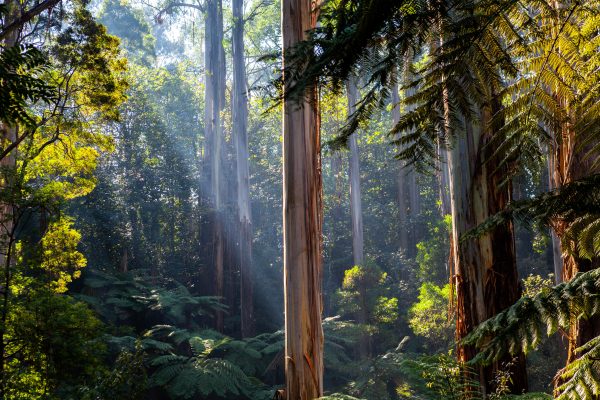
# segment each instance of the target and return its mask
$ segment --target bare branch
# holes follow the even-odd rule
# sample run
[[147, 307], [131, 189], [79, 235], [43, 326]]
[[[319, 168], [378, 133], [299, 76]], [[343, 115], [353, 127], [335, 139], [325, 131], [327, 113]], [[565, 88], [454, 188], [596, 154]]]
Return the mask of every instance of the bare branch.
[[20, 29], [21, 27], [46, 10], [53, 7], [62, 0], [45, 0], [28, 10], [24, 12], [15, 20], [0, 30], [0, 40], [2, 40], [11, 33], [17, 29]]

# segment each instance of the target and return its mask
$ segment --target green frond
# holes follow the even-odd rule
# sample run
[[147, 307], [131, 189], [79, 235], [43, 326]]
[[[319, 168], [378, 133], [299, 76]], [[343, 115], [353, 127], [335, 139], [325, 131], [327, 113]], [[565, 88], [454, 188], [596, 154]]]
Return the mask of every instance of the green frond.
[[472, 362], [488, 364], [508, 353], [513, 354], [529, 351], [536, 348], [541, 342], [541, 332], [544, 327], [548, 336], [555, 332], [558, 328], [567, 329], [576, 319], [593, 317], [600, 309], [598, 302], [600, 295], [600, 270], [594, 270], [589, 272], [577, 274], [572, 280], [543, 291], [533, 298], [523, 297], [517, 303], [480, 325], [464, 339], [463, 344], [472, 345], [482, 349]]
[[583, 346], [575, 350], [579, 357], [567, 366], [562, 372], [561, 377], [564, 383], [558, 386], [555, 391], [555, 399], [560, 400], [566, 400], [574, 398], [591, 399], [600, 394], [600, 337], [596, 337], [588, 342]]

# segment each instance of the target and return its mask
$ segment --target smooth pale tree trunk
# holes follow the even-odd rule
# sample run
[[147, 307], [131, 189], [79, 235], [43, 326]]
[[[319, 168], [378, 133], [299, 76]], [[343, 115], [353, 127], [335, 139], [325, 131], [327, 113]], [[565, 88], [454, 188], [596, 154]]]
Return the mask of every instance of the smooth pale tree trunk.
[[249, 193], [249, 158], [247, 124], [248, 116], [246, 71], [244, 49], [244, 25], [243, 0], [233, 0], [232, 7], [234, 21], [232, 39], [233, 77], [232, 104], [233, 132], [235, 143], [237, 166], [237, 202], [239, 225], [239, 250], [241, 331], [242, 337], [254, 336], [253, 280], [252, 279], [252, 224]]
[[[286, 395], [288, 400], [312, 400], [323, 395], [323, 333], [321, 321], [322, 306], [321, 289], [322, 263], [322, 193], [318, 95], [316, 85], [312, 85], [307, 90], [305, 98], [297, 101], [286, 98], [283, 107], [283, 220], [285, 316], [285, 349]], [[286, 81], [286, 51], [305, 38], [306, 31], [316, 26], [317, 11], [312, 8], [315, 3], [308, 0], [282, 0], [282, 19], [284, 90], [292, 83]]]
[[[397, 177], [397, 199], [399, 216], [399, 249], [405, 254], [407, 254], [409, 246], [409, 215], [407, 207], [406, 192], [406, 173], [404, 161], [399, 161], [399, 171]], [[398, 86], [394, 85], [392, 92], [392, 116], [393, 124], [396, 125], [400, 119], [400, 99], [398, 91]]]
[[414, 255], [416, 248], [416, 243], [420, 240], [422, 233], [421, 227], [418, 220], [421, 210], [421, 204], [420, 193], [417, 181], [417, 174], [413, 167], [408, 167], [409, 169], [407, 172], [408, 188], [409, 210], [411, 225], [411, 241], [410, 239], [411, 254]]
[[[354, 265], [364, 265], [364, 246], [363, 227], [362, 208], [360, 186], [360, 174], [359, 153], [356, 132], [348, 138], [349, 154], [349, 176], [350, 198], [350, 208], [352, 228], [353, 259]], [[363, 325], [368, 323], [367, 290], [366, 283], [361, 282], [359, 290], [360, 304], [357, 321]], [[348, 115], [351, 115], [355, 110], [355, 106], [358, 100], [357, 86], [352, 77], [346, 82], [348, 107]], [[363, 334], [359, 342], [358, 351], [360, 358], [366, 358], [370, 356], [371, 352], [371, 342], [369, 336]]]
[[[556, 284], [561, 284], [563, 277], [563, 260], [561, 252], [561, 245], [560, 241], [558, 237], [553, 229], [550, 230], [552, 248], [553, 262], [555, 281]], [[548, 175], [548, 189], [553, 191], [556, 187], [553, 175], [555, 170], [553, 153], [549, 150], [547, 159]]]
[[447, 158], [445, 148], [445, 146], [443, 146], [438, 142], [438, 151], [437, 170], [436, 172], [438, 184], [439, 196], [438, 200], [440, 204], [440, 212], [442, 217], [444, 217], [451, 214], [450, 201], [450, 197], [448, 189], [449, 185], [449, 174]]
[[[421, 228], [417, 220], [420, 213], [420, 192], [417, 183], [417, 175], [414, 168], [401, 161], [400, 177], [398, 183], [400, 189], [401, 181], [404, 186], [399, 191], [399, 202], [406, 207], [404, 213], [408, 224], [404, 227], [407, 232], [406, 254], [410, 257], [414, 257], [416, 252], [416, 245], [421, 236]], [[410, 71], [410, 58], [406, 56], [404, 65], [403, 78], [405, 82], [410, 82], [412, 78]], [[416, 88], [407, 88], [404, 94], [405, 97], [413, 96], [416, 92]], [[394, 120], [399, 119], [400, 115], [399, 104], [393, 112]], [[414, 106], [408, 104], [406, 112], [413, 112]], [[398, 96], [398, 90], [396, 87], [392, 96]]]
[[[364, 259], [364, 248], [363, 225], [362, 209], [360, 185], [360, 176], [359, 153], [356, 134], [352, 134], [348, 139], [349, 153], [349, 177], [350, 199], [350, 207], [352, 227], [353, 261], [355, 265], [363, 265]], [[356, 82], [351, 79], [346, 83], [347, 89], [348, 113], [350, 116], [355, 110], [355, 106], [358, 100]]]
[[[223, 43], [223, 17], [221, 0], [212, 0], [206, 3], [205, 30], [205, 65], [206, 71], [205, 94], [205, 133], [208, 143], [208, 154], [210, 167], [212, 204], [214, 209], [213, 242], [214, 294], [220, 297], [224, 296], [224, 262], [225, 258], [223, 209], [223, 188], [222, 150], [223, 142], [223, 125], [221, 119], [221, 114], [224, 108], [224, 100], [225, 65]], [[216, 311], [215, 328], [222, 333], [224, 326], [224, 316], [222, 311]]]

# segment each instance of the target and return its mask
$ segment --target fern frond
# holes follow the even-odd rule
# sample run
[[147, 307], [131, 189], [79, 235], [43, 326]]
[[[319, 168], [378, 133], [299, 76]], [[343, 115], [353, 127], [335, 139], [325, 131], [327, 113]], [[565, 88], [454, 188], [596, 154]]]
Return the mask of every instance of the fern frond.
[[473, 363], [479, 363], [488, 364], [502, 357], [507, 353], [516, 354], [522, 351], [526, 353], [538, 346], [541, 341], [541, 332], [544, 327], [548, 337], [559, 328], [568, 329], [572, 322], [582, 318], [588, 318], [597, 314], [600, 309], [600, 269], [584, 273], [578, 273], [572, 280], [543, 291], [532, 298], [524, 297], [506, 310], [481, 324], [463, 340], [463, 344], [476, 346], [481, 349], [480, 353], [474, 358]]

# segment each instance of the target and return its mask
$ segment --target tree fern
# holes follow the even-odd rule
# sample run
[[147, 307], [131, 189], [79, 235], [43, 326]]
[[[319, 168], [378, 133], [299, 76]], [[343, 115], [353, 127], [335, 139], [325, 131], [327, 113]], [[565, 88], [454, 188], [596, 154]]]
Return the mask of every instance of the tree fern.
[[597, 397], [600, 393], [600, 337], [596, 337], [588, 342], [583, 346], [577, 349], [576, 352], [579, 356], [575, 361], [571, 363], [562, 371], [561, 378], [564, 383], [560, 384], [556, 389], [556, 400], [585, 399], [592, 399]]
[[196, 296], [190, 293], [188, 289], [177, 282], [170, 280], [166, 280], [159, 285], [152, 284], [140, 277], [136, 277], [130, 274], [111, 275], [98, 271], [92, 271], [84, 279], [85, 285], [98, 292], [102, 292], [102, 300], [97, 297], [87, 295], [80, 298], [89, 302], [92, 307], [108, 321], [117, 322], [128, 322], [134, 315], [147, 314], [154, 314], [153, 320], [157, 319], [168, 325], [199, 325], [195, 322], [201, 317], [212, 315], [213, 310], [225, 310], [226, 306], [220, 303], [218, 297], [208, 296]]
[[[541, 292], [532, 298], [524, 297], [511, 307], [477, 327], [464, 341], [467, 344], [474, 345], [482, 349], [472, 362], [489, 363], [500, 358], [507, 353], [515, 354], [521, 351], [526, 352], [536, 348], [541, 342], [544, 336], [548, 336], [560, 329], [567, 330], [574, 321], [588, 318], [600, 314], [600, 270], [596, 269], [589, 272], [577, 274], [572, 280]], [[578, 358], [559, 374], [564, 383], [557, 388], [555, 395], [560, 399], [593, 399], [599, 393], [600, 383], [597, 364], [600, 353], [600, 338], [595, 338], [577, 350]]]
[[505, 106], [496, 118], [506, 120], [505, 134], [496, 136], [496, 141], [490, 144], [498, 151], [507, 154], [507, 160], [524, 161], [540, 156], [539, 141], [545, 142], [551, 151], [564, 140], [572, 140], [563, 137], [562, 130], [568, 123], [578, 139], [575, 145], [587, 149], [588, 154], [599, 154], [595, 139], [598, 133], [597, 124], [600, 113], [598, 108], [599, 92], [597, 67], [599, 46], [598, 39], [598, 12], [600, 4], [594, 0], [584, 2], [574, 1], [560, 2], [534, 1], [526, 2], [520, 7], [521, 13], [527, 15], [534, 23], [526, 26], [523, 33], [527, 40], [525, 48], [511, 48], [511, 56], [516, 60], [519, 71], [517, 78], [503, 92]]

